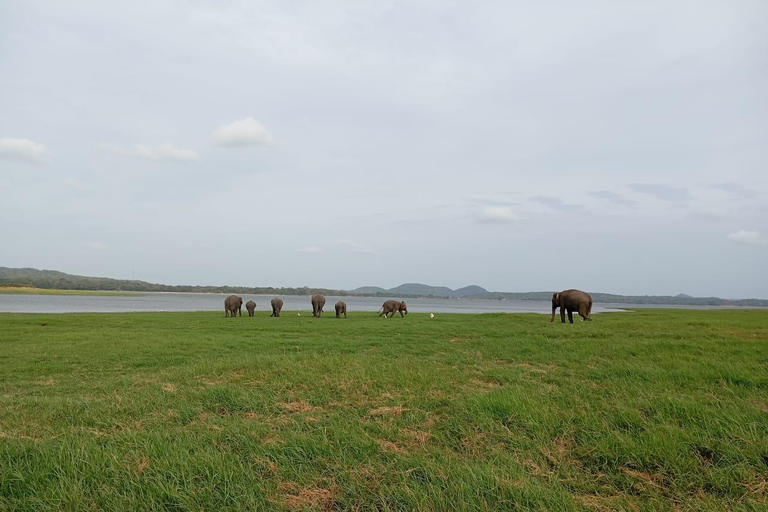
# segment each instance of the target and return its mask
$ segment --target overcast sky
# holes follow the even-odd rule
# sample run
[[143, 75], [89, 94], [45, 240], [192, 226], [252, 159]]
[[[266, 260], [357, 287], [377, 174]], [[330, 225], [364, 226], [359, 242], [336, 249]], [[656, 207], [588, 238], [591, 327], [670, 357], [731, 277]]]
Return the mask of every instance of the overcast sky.
[[475, 284], [497, 291], [557, 290], [574, 287], [596, 292], [768, 298], [768, 2], [756, 1], [534, 2], [400, 1], [133, 2], [12, 0], [0, 2], [0, 266], [45, 268], [80, 274], [175, 284], [193, 284], [353, 288], [364, 285], [391, 287], [408, 281], [456, 287]]

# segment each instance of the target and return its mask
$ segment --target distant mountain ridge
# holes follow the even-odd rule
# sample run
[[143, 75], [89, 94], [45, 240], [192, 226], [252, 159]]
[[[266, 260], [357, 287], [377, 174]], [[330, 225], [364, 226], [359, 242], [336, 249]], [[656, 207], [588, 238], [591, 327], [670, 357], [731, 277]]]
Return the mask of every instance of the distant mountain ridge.
[[[417, 283], [406, 283], [394, 288], [389, 289], [373, 286], [366, 286], [351, 290], [341, 290], [304, 287], [292, 288], [270, 287], [216, 286], [165, 285], [136, 280], [122, 280], [107, 278], [80, 276], [52, 270], [40, 270], [32, 268], [16, 268], [0, 267], [0, 286], [26, 286], [47, 289], [115, 291], [223, 293], [239, 293], [289, 295], [310, 295], [316, 293], [322, 293], [328, 295], [354, 295], [393, 298], [397, 299], [418, 297], [451, 298], [476, 298], [498, 300], [526, 300], [549, 301], [554, 291], [515, 292], [491, 292], [477, 285], [471, 285], [454, 290], [448, 287], [434, 286]], [[594, 292], [590, 292], [595, 303], [610, 304], [669, 305], [768, 307], [768, 299], [723, 299], [715, 297], [693, 297], [683, 293], [673, 296], [629, 296]]]
[[487, 290], [477, 285], [472, 285], [454, 290], [450, 288], [442, 286], [434, 286], [417, 283], [406, 283], [399, 286], [389, 289], [372, 286], [361, 287], [349, 292], [362, 295], [383, 295], [381, 294], [408, 296], [431, 297], [463, 298], [464, 297], [485, 295], [491, 293]]

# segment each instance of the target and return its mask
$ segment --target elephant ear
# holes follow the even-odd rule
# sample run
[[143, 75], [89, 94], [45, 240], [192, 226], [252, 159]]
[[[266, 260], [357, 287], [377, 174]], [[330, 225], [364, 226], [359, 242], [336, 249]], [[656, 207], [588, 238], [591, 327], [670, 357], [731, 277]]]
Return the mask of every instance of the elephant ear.
[[555, 302], [559, 304], [560, 300], [560, 293], [556, 293], [555, 296]]

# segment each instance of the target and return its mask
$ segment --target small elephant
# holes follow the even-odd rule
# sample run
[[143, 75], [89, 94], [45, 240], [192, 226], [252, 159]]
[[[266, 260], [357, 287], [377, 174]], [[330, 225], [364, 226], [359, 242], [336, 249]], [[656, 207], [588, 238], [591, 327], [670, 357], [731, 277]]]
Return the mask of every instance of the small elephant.
[[245, 305], [247, 310], [250, 317], [253, 317], [255, 313], [255, 308], [257, 307], [256, 303], [252, 300], [249, 300]]
[[591, 312], [593, 301], [591, 295], [585, 292], [574, 289], [569, 289], [552, 295], [552, 315], [549, 321], [550, 323], [554, 321], [556, 308], [560, 307], [560, 314], [562, 323], [565, 323], [566, 311], [570, 322], [573, 325], [573, 319], [572, 314], [575, 310], [584, 321], [591, 321]]
[[390, 300], [383, 303], [382, 307], [379, 311], [379, 316], [392, 317], [398, 311], [403, 318], [408, 313], [405, 301], [403, 302], [394, 300]]
[[225, 300], [225, 317], [229, 316], [234, 317], [239, 313], [240, 316], [242, 316], [242, 310], [243, 301], [242, 297], [234, 295], [229, 295]]
[[279, 317], [283, 306], [283, 300], [280, 299], [276, 297], [271, 300], [272, 314], [269, 316], [275, 317]]
[[347, 306], [345, 302], [343, 301], [339, 301], [335, 304], [336, 318], [340, 318], [342, 313], [344, 316], [344, 318], [347, 318]]
[[313, 309], [313, 317], [319, 318], [323, 310], [326, 300], [325, 296], [321, 294], [316, 294], [311, 297], [311, 301]]

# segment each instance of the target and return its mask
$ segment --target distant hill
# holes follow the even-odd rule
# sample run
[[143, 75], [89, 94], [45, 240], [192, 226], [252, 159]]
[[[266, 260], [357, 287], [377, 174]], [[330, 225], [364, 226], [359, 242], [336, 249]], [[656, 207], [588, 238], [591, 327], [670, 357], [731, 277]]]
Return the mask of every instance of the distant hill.
[[[550, 301], [554, 291], [516, 292], [490, 292], [477, 285], [468, 286], [455, 290], [445, 287], [432, 286], [418, 283], [408, 283], [389, 289], [373, 286], [367, 286], [351, 290], [340, 290], [306, 287], [292, 288], [226, 286], [204, 286], [166, 285], [134, 280], [122, 280], [74, 275], [52, 270], [40, 270], [32, 268], [16, 268], [0, 267], [0, 286], [26, 286], [47, 289], [164, 292], [234, 293], [247, 294], [308, 295], [319, 293], [330, 295], [352, 295], [394, 298], [431, 297], [448, 298], [477, 298], [501, 300], [527, 300]], [[611, 304], [723, 306], [768, 307], [768, 300], [760, 299], [723, 299], [715, 297], [692, 297], [682, 293], [676, 296], [629, 296], [600, 293], [591, 293], [595, 303]]]
[[381, 293], [386, 293], [387, 290], [383, 288], [374, 286], [365, 286], [349, 291], [352, 293], [359, 295], [375, 295]]
[[415, 297], [429, 297], [460, 298], [475, 295], [482, 295], [491, 293], [481, 287], [476, 285], [469, 286], [455, 290], [445, 287], [432, 286], [419, 283], [406, 283], [390, 289], [373, 286], [367, 286], [358, 288], [350, 291], [350, 293], [361, 295], [384, 296]]
[[417, 283], [406, 283], [389, 290], [389, 292], [395, 295], [404, 295], [444, 297], [449, 297], [453, 295], [453, 290], [449, 288], [433, 286]]
[[471, 285], [461, 288], [457, 289], [453, 291], [454, 296], [459, 297], [463, 297], [478, 296], [490, 293], [485, 289], [479, 286], [475, 285]]

